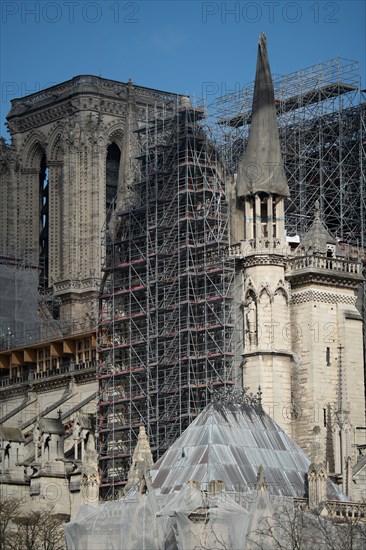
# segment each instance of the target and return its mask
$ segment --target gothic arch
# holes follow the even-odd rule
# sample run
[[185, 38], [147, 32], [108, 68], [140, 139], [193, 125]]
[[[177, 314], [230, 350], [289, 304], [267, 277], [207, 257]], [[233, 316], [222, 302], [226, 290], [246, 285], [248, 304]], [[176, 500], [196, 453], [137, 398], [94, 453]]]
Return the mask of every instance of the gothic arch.
[[259, 291], [258, 296], [258, 298], [259, 302], [264, 294], [268, 296], [270, 302], [274, 301], [273, 300], [273, 296], [270, 291], [268, 287], [268, 285], [263, 285]]
[[256, 300], [258, 299], [258, 294], [255, 289], [252, 279], [249, 277], [248, 277], [245, 282], [245, 289], [244, 300], [246, 301], [247, 298], [250, 293], [252, 293]]
[[108, 147], [113, 143], [115, 143], [119, 148], [122, 152], [123, 144], [124, 130], [124, 126], [123, 124], [119, 122], [120, 123], [114, 123], [110, 126], [106, 128], [107, 139], [106, 140], [106, 154], [107, 156]]
[[54, 161], [61, 160], [62, 156], [62, 144], [61, 140], [62, 134], [62, 128], [60, 125], [56, 125], [51, 131], [49, 135], [48, 141], [47, 152], [47, 157], [49, 161]]
[[118, 191], [121, 174], [122, 150], [115, 141], [112, 141], [106, 149], [105, 176], [105, 185], [106, 217], [107, 225], [112, 217], [114, 209], [116, 208], [116, 199]]
[[246, 289], [244, 297], [244, 302], [246, 303], [249, 297], [251, 297], [256, 301], [258, 300], [258, 296], [253, 287], [250, 287]]
[[46, 152], [47, 146], [47, 142], [46, 138], [43, 133], [37, 131], [31, 133], [28, 137], [22, 149], [21, 155], [23, 163], [23, 167], [28, 169], [30, 168], [34, 168], [38, 169], [40, 165], [42, 157]]
[[285, 299], [287, 305], [289, 302], [289, 297], [288, 293], [284, 287], [279, 285], [276, 289], [274, 293], [274, 298], [277, 296], [282, 295]]

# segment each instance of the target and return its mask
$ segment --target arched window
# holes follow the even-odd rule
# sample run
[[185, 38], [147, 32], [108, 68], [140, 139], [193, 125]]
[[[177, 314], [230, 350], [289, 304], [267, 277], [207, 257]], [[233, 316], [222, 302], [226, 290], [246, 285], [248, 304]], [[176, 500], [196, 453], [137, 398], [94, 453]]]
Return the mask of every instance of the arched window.
[[40, 165], [39, 180], [39, 194], [40, 206], [39, 210], [40, 214], [40, 228], [39, 243], [40, 247], [39, 260], [41, 270], [40, 273], [40, 286], [46, 288], [48, 287], [49, 270], [48, 260], [49, 252], [49, 188], [48, 171], [46, 159], [46, 155], [43, 154]]
[[121, 151], [119, 147], [114, 142], [109, 145], [107, 150], [106, 167], [106, 214], [107, 224], [109, 223], [112, 213], [115, 207], [115, 200], [117, 193], [119, 175], [121, 155]]

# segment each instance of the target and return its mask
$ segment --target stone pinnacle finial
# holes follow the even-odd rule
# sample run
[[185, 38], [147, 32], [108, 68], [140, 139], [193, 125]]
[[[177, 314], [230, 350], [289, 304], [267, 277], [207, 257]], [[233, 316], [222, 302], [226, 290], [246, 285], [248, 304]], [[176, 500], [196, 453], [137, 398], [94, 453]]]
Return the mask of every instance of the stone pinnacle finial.
[[260, 464], [257, 474], [256, 490], [259, 491], [264, 491], [266, 487], [265, 484], [265, 480], [264, 469], [263, 464]]
[[261, 407], [262, 403], [262, 395], [263, 393], [260, 385], [259, 384], [257, 392], [257, 397], [258, 403]]
[[259, 38], [258, 53], [252, 111], [252, 120], [247, 148], [239, 163], [237, 179], [237, 197], [243, 197], [260, 192], [279, 195], [285, 197], [290, 196], [287, 180], [285, 175], [277, 125], [274, 92], [268, 58], [265, 33], [261, 33]]
[[138, 438], [132, 459], [132, 463], [129, 471], [127, 483], [125, 489], [125, 493], [132, 487], [138, 483], [138, 491], [141, 493], [151, 488], [150, 470], [153, 464], [153, 459], [151, 450], [145, 428], [146, 427], [142, 426], [139, 429], [139, 433]]

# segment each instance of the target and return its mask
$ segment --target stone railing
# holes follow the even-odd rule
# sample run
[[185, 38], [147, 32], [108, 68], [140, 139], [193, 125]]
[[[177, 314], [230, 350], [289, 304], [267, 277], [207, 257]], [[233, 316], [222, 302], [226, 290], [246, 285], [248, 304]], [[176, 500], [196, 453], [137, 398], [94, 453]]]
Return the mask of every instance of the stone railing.
[[48, 370], [37, 372], [31, 371], [17, 378], [4, 377], [0, 378], [0, 389], [3, 388], [24, 383], [31, 384], [67, 374], [74, 374], [81, 371], [89, 369], [96, 369], [96, 361], [89, 361], [77, 364], [73, 363], [70, 363], [62, 365], [58, 369]]
[[[321, 502], [320, 509], [327, 512], [327, 517], [332, 518], [337, 518], [341, 520], [356, 521], [354, 520], [365, 522], [366, 520], [366, 503], [346, 502], [335, 500], [330, 500]], [[308, 499], [294, 498], [294, 507], [299, 510], [305, 511], [309, 509], [308, 503]]]
[[255, 239], [245, 240], [238, 243], [234, 244], [229, 247], [229, 255], [232, 257], [245, 257], [251, 255], [263, 254], [264, 255], [272, 254], [287, 255], [289, 250], [288, 246], [289, 245], [282, 240], [278, 238], [271, 239]]
[[353, 520], [359, 520], [365, 522], [366, 520], [366, 503], [343, 502], [339, 501], [325, 501], [324, 506], [328, 513], [328, 517], [335, 518]]
[[302, 256], [291, 260], [288, 269], [290, 271], [294, 271], [311, 268], [316, 269], [322, 269], [340, 273], [362, 276], [362, 267], [361, 263], [335, 258], [331, 258], [324, 256], [317, 256]]

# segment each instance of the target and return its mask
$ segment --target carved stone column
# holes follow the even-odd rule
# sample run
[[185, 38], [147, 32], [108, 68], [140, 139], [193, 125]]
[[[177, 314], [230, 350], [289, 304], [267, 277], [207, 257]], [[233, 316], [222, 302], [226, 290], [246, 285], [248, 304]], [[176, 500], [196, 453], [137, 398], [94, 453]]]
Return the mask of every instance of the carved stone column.
[[[19, 252], [28, 260], [37, 264], [39, 259], [40, 214], [39, 185], [39, 177], [40, 171], [36, 168], [22, 168], [20, 171], [20, 184], [18, 194], [18, 198], [19, 212], [23, 213], [23, 217], [19, 221], [18, 236], [19, 234], [18, 247]], [[32, 211], [32, 216], [24, 215], [27, 211]]]
[[61, 268], [61, 256], [63, 244], [61, 229], [62, 208], [61, 201], [63, 167], [61, 161], [48, 161], [48, 167], [49, 171], [48, 175], [49, 183], [49, 245], [49, 287], [56, 280]]

